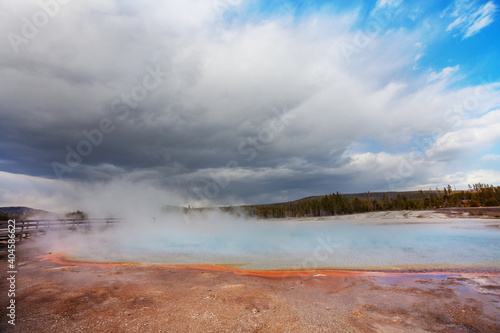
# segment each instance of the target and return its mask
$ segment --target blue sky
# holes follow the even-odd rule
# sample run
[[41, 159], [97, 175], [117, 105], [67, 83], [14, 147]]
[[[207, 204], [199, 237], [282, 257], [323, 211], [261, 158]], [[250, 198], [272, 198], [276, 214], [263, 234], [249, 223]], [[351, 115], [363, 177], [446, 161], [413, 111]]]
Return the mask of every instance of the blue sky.
[[[2, 0], [0, 8], [0, 66], [0, 196], [0, 205], [23, 205], [49, 209], [84, 209], [86, 204], [109, 203], [111, 197], [127, 203], [130, 188], [142, 193], [131, 205], [145, 198], [147, 204], [215, 205], [274, 202], [339, 191], [343, 193], [436, 188], [450, 184], [460, 188], [478, 182], [500, 185], [500, 5], [497, 0], [409, 1], [398, 0], [346, 1], [157, 0], [133, 1], [105, 0], [62, 4], [50, 14], [36, 1]], [[45, 15], [46, 21], [34, 23]]]
[[[277, 17], [288, 18], [292, 16], [297, 24], [312, 17], [333, 15], [333, 17], [347, 13], [357, 12], [357, 20], [350, 26], [351, 31], [368, 33], [371, 22], [376, 22], [375, 17], [379, 12], [390, 11], [390, 23], [382, 25], [378, 35], [389, 34], [393, 31], [403, 30], [415, 33], [419, 36], [419, 45], [412, 71], [405, 71], [405, 75], [421, 76], [434, 72], [439, 72], [447, 67], [459, 69], [460, 74], [455, 76], [447, 86], [451, 89], [481, 85], [500, 81], [500, 22], [497, 18], [499, 9], [496, 1], [426, 1], [412, 2], [395, 0], [381, 1], [358, 1], [346, 2], [324, 1], [295, 1], [282, 0], [278, 1], [256, 1], [248, 3], [248, 11], [242, 14], [244, 23], [250, 17], [254, 20], [267, 20]], [[396, 152], [410, 148], [408, 144], [396, 145], [384, 145], [378, 140], [365, 139], [357, 144], [372, 152]], [[494, 145], [486, 150], [493, 154], [500, 154], [499, 145]], [[233, 23], [236, 17], [232, 17]]]
[[[420, 1], [416, 2], [402, 1], [356, 1], [346, 2], [324, 1], [266, 1], [262, 0], [248, 3], [249, 12], [254, 13], [254, 19], [267, 19], [279, 16], [285, 17], [292, 15], [298, 20], [313, 16], [321, 15], [349, 13], [355, 11], [359, 13], [356, 22], [351, 27], [352, 31], [365, 30], [368, 24], [373, 21], [373, 15], [379, 10], [389, 8], [396, 13], [389, 24], [383, 31], [403, 29], [409, 31], [415, 31], [421, 35], [422, 50], [421, 55], [416, 65], [418, 72], [440, 69], [459, 65], [465, 77], [457, 82], [458, 85], [474, 85], [482, 83], [483, 78], [496, 82], [500, 77], [500, 67], [497, 62], [500, 57], [500, 23], [498, 19], [498, 3], [490, 0], [476, 1]], [[485, 19], [489, 22], [479, 26], [475, 29], [471, 29], [471, 25], [480, 19]], [[463, 19], [464, 22], [448, 29], [457, 19]], [[388, 3], [379, 9], [376, 7], [382, 3]], [[398, 6], [390, 6], [391, 3]]]

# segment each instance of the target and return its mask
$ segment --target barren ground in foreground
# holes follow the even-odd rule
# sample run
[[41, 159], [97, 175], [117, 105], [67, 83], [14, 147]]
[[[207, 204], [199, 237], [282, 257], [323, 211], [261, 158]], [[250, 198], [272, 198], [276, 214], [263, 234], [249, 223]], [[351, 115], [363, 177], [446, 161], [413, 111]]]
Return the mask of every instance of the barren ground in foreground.
[[16, 285], [16, 326], [7, 325], [6, 308], [7, 304], [6, 261], [1, 260], [1, 331], [12, 332], [322, 332], [500, 332], [500, 275], [483, 273], [441, 273], [407, 274], [338, 272], [324, 276], [311, 273], [300, 276], [291, 275], [275, 277], [193, 268], [150, 267], [129, 265], [105, 266], [57, 263], [43, 258], [46, 254], [37, 249], [29, 239], [18, 248], [18, 271]]

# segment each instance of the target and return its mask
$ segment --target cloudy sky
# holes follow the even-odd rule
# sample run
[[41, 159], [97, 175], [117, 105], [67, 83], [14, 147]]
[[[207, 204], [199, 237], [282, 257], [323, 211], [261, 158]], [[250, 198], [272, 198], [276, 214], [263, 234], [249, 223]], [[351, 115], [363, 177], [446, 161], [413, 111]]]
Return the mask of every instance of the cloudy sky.
[[435, 188], [450, 184], [462, 189], [474, 181], [500, 185], [500, 17], [498, 1], [471, 0], [410, 2], [401, 0], [355, 1], [257, 1], [235, 0], [132, 1], [124, 0], [56, 1], [0, 0], [0, 167], [0, 206], [19, 205], [55, 210], [78, 207], [80, 202], [93, 196], [104, 202], [115, 194], [132, 193], [153, 197], [160, 203], [202, 205], [254, 203], [289, 200], [315, 194]]

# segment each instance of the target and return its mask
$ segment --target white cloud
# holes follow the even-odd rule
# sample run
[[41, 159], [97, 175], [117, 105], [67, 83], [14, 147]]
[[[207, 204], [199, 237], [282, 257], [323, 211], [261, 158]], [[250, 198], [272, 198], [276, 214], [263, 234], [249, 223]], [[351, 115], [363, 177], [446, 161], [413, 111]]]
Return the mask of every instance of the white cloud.
[[375, 6], [375, 10], [387, 7], [391, 7], [395, 8], [400, 6], [403, 1], [404, 0], [378, 0]]
[[457, 186], [457, 188], [463, 189], [467, 189], [469, 184], [483, 183], [484, 184], [496, 185], [500, 184], [500, 170], [480, 169], [466, 173], [460, 172], [447, 175], [442, 178], [444, 181], [439, 184], [453, 184]]
[[431, 70], [427, 77], [427, 82], [431, 82], [437, 80], [441, 80], [449, 78], [456, 72], [457, 72], [461, 66], [457, 65], [453, 67], [448, 67], [444, 68], [441, 72], [437, 73], [436, 72]]
[[500, 162], [500, 155], [496, 154], [486, 154], [481, 157], [481, 161], [489, 163], [490, 162]]
[[456, 155], [467, 155], [473, 150], [478, 151], [489, 148], [500, 141], [500, 110], [493, 110], [479, 118], [467, 120], [464, 124], [461, 129], [454, 131], [447, 132], [437, 139], [435, 145], [430, 150], [429, 155], [436, 159], [449, 159]]
[[447, 31], [451, 31], [455, 29], [459, 30], [463, 35], [463, 40], [476, 34], [481, 30], [491, 24], [494, 20], [496, 10], [496, 6], [492, 0], [479, 7], [476, 5], [476, 1], [457, 1], [455, 3], [455, 8], [450, 16], [456, 19], [447, 26]]

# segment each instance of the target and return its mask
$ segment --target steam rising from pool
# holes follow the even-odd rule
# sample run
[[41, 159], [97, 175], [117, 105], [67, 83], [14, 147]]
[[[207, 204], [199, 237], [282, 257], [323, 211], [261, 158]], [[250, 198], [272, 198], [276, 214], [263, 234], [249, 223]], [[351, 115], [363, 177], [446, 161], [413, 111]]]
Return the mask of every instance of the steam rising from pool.
[[415, 219], [394, 218], [383, 219], [368, 215], [344, 219], [335, 217], [318, 220], [259, 221], [212, 211], [201, 214], [167, 214], [159, 217], [128, 220], [112, 228], [83, 235], [74, 234], [70, 238], [52, 238], [52, 245], [58, 239], [60, 248], [66, 247], [69, 256], [79, 260], [113, 262], [133, 262], [149, 264], [178, 265], [197, 265], [204, 264], [237, 265], [243, 269], [296, 269], [319, 268], [370, 269], [405, 268], [434, 269], [487, 267], [500, 270], [500, 230], [497, 223], [485, 220]]

